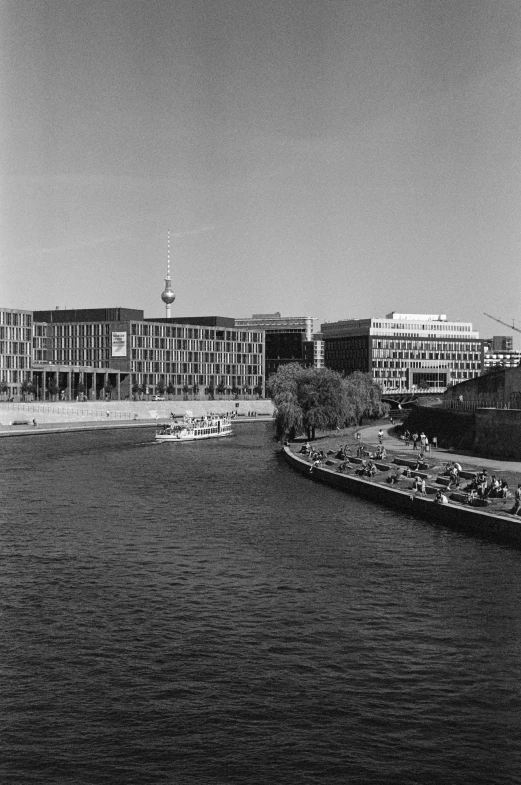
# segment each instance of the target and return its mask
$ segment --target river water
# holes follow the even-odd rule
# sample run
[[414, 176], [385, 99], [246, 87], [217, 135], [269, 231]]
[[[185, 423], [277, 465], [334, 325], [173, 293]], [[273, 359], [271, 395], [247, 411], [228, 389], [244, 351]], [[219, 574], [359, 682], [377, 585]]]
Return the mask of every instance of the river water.
[[400, 784], [519, 783], [521, 779], [521, 551], [415, 520], [319, 485], [293, 472], [280, 458], [268, 424], [237, 424], [234, 439], [179, 445], [153, 443], [153, 430], [128, 430], [1, 439], [0, 706], [0, 783], [151, 785], [394, 783]]

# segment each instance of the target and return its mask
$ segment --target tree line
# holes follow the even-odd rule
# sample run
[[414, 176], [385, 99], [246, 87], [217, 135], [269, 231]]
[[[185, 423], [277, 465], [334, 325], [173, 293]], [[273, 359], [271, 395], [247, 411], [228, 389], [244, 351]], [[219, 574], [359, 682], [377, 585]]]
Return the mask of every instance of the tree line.
[[287, 438], [293, 439], [297, 436], [306, 433], [308, 439], [315, 439], [316, 430], [327, 431], [334, 430], [362, 423], [362, 418], [379, 418], [388, 415], [389, 405], [381, 402], [381, 390], [370, 374], [357, 371], [346, 377], [326, 368], [306, 368], [296, 363], [279, 366], [277, 373], [270, 377], [267, 386], [275, 407], [275, 422], [277, 439]]

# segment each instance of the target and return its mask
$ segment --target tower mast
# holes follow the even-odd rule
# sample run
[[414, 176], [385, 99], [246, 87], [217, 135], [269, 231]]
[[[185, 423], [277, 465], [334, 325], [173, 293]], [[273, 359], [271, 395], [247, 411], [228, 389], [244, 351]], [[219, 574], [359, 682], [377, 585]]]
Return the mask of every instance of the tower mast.
[[161, 296], [161, 298], [165, 304], [166, 318], [171, 318], [171, 305], [175, 299], [175, 294], [172, 289], [170, 273], [170, 232], [168, 232], [167, 247], [167, 275], [165, 279], [165, 288]]

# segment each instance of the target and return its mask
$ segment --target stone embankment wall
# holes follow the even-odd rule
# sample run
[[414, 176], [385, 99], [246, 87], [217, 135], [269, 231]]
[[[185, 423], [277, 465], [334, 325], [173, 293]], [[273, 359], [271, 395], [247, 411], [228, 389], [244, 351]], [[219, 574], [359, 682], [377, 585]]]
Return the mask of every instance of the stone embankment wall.
[[25, 419], [36, 419], [38, 423], [82, 422], [106, 420], [122, 421], [139, 420], [155, 420], [157, 416], [161, 420], [168, 419], [171, 413], [182, 416], [189, 410], [195, 416], [202, 416], [208, 413], [236, 412], [241, 416], [255, 413], [256, 416], [272, 416], [274, 409], [271, 400], [264, 400], [217, 401], [151, 401], [133, 402], [115, 401], [111, 402], [57, 403], [18, 403], [14, 404], [0, 403], [0, 423], [6, 424], [11, 421]]
[[310, 474], [310, 464], [306, 460], [292, 452], [290, 448], [286, 447], [282, 450], [286, 460], [298, 471], [310, 479], [327, 484], [339, 489], [387, 506], [402, 510], [416, 517], [473, 533], [502, 542], [521, 546], [521, 525], [519, 519], [492, 513], [469, 506], [450, 503], [446, 505], [436, 504], [431, 498], [398, 489], [367, 479], [339, 473], [326, 466], [314, 469]]
[[510, 368], [494, 367], [482, 376], [456, 384], [448, 388], [444, 394], [444, 400], [461, 400], [466, 403], [473, 402], [479, 403], [481, 401], [485, 407], [492, 402], [496, 405], [506, 405], [512, 408], [521, 408], [521, 367]]
[[521, 460], [521, 410], [479, 409], [475, 412], [475, 436], [474, 449], [479, 455], [507, 460]]
[[469, 450], [482, 457], [521, 461], [521, 410], [508, 409], [478, 409], [474, 412], [466, 412], [437, 408], [430, 408], [419, 406], [413, 409], [406, 421], [406, 426], [411, 433], [415, 430], [419, 433], [423, 430], [430, 439], [437, 437], [439, 446], [456, 449]]
[[475, 421], [473, 413], [456, 411], [442, 408], [417, 406], [412, 409], [405, 426], [411, 433], [424, 431], [431, 442], [435, 436], [439, 446], [460, 449], [472, 449], [475, 439]]

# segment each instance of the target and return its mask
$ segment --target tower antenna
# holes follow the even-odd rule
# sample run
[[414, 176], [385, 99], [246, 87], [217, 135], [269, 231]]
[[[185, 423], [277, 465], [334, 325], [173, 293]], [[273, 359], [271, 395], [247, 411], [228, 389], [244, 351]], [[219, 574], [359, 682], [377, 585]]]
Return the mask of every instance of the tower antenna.
[[165, 304], [166, 318], [171, 318], [171, 305], [175, 299], [175, 294], [172, 289], [170, 270], [170, 233], [168, 230], [167, 243], [167, 276], [165, 279], [165, 288], [161, 296], [161, 298]]

